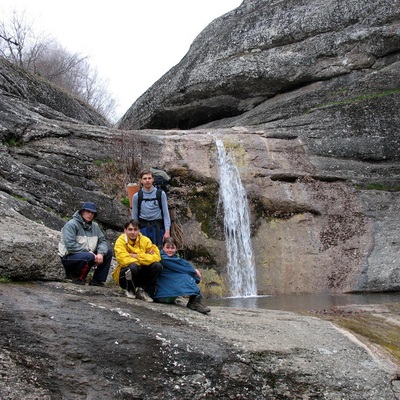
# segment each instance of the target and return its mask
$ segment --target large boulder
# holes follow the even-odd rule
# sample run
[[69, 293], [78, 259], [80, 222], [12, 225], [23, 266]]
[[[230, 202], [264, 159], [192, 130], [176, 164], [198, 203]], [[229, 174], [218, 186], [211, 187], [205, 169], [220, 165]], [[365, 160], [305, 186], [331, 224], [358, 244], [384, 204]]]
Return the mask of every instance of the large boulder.
[[[253, 125], [285, 117], [288, 111], [301, 113], [308, 110], [306, 103], [305, 110], [287, 110], [284, 104], [272, 115], [264, 111], [264, 103], [273, 104], [280, 99], [280, 95], [301, 88], [311, 96], [314, 91], [314, 101], [318, 107], [328, 104], [333, 101], [347, 101], [358, 95], [346, 85], [324, 96], [312, 83], [323, 82], [358, 71], [367, 72], [360, 75], [353, 75], [352, 81], [372, 78], [377, 71], [397, 61], [398, 46], [400, 32], [398, 24], [400, 11], [397, 1], [383, 0], [360, 2], [356, 0], [315, 0], [275, 2], [264, 0], [245, 0], [238, 8], [216, 19], [198, 35], [184, 58], [161, 78], [133, 104], [120, 121], [120, 129], [169, 129], [174, 128], [187, 129], [231, 117], [238, 117], [251, 110], [257, 115], [257, 119], [249, 122]], [[397, 88], [396, 81], [387, 81], [381, 89]], [[374, 93], [377, 88], [370, 86], [366, 93]]]
[[0, 270], [0, 276], [5, 277], [10, 277], [16, 280], [59, 280], [64, 278], [64, 273], [63, 268], [57, 253], [57, 246], [60, 236], [59, 232], [49, 228], [38, 221], [33, 221], [23, 216], [21, 208], [24, 206], [17, 200], [1, 191], [0, 196], [0, 227], [2, 240], [0, 242], [0, 251], [1, 255]]

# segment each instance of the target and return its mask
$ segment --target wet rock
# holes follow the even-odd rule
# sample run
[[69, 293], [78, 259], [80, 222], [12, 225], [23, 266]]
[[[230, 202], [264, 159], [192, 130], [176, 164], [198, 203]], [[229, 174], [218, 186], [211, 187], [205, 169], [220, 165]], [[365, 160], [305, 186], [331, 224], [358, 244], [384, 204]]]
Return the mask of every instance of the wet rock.
[[[297, 399], [340, 398], [351, 400], [396, 400], [398, 366], [390, 365], [382, 353], [372, 352], [353, 336], [336, 328], [330, 322], [289, 312], [213, 307], [211, 315], [206, 316], [178, 306], [143, 302], [123, 297], [115, 287], [103, 288], [103, 294], [86, 286], [78, 290], [70, 283], [33, 283], [21, 285], [2, 284], [0, 298], [0, 361], [2, 368], [2, 384], [0, 388], [0, 397], [12, 400], [41, 398], [106, 399], [169, 399], [180, 400], [209, 398], [265, 400], [275, 398]], [[62, 362], [73, 359], [74, 363]]]

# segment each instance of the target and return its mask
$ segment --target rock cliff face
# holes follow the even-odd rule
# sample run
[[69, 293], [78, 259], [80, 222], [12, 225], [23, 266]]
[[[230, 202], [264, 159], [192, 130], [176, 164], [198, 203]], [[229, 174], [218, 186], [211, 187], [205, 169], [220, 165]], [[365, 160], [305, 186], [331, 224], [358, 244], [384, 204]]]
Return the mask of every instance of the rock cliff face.
[[[213, 267], [224, 276], [226, 259], [222, 206], [219, 202], [219, 172], [214, 137], [221, 138], [238, 168], [248, 196], [259, 294], [400, 290], [399, 239], [399, 121], [399, 1], [298, 1], [279, 2], [247, 0], [237, 9], [215, 20], [198, 37], [183, 60], [163, 77], [131, 107], [119, 124], [119, 130], [108, 128], [99, 117], [44, 84], [4, 63], [0, 64], [0, 129], [1, 147], [0, 203], [2, 240], [0, 244], [0, 275], [21, 279], [63, 279], [63, 271], [55, 253], [60, 228], [82, 201], [96, 201], [100, 209], [98, 220], [113, 243], [130, 211], [120, 202], [125, 183], [136, 180], [140, 168], [157, 164], [173, 176], [170, 198], [184, 232], [187, 256], [200, 267]], [[53, 92], [60, 98], [55, 102]]]
[[[186, 129], [215, 121], [217, 126], [224, 125], [219, 120], [235, 116], [234, 121], [242, 121], [245, 115], [248, 119], [244, 125], [252, 125], [272, 121], [326, 106], [334, 102], [354, 102], [357, 96], [374, 93], [373, 83], [366, 87], [358, 87], [355, 81], [361, 85], [366, 80], [372, 81], [377, 72], [392, 66], [398, 60], [399, 40], [399, 1], [379, 0], [360, 2], [356, 0], [312, 0], [296, 1], [245, 0], [240, 7], [218, 18], [200, 33], [181, 62], [169, 71], [132, 105], [120, 123], [121, 128], [136, 129], [152, 128], [163, 129], [177, 128]], [[293, 101], [284, 106], [280, 95], [293, 92], [302, 97], [308, 93], [308, 100], [300, 103]], [[359, 72], [334, 88], [331, 84], [326, 94], [321, 93], [323, 82], [332, 82], [355, 72]], [[384, 82], [376, 85], [378, 92], [391, 88], [397, 89], [397, 82]], [[273, 115], [264, 108], [268, 105], [276, 104]], [[253, 119], [248, 118], [248, 111]], [[295, 90], [301, 88], [301, 93]]]
[[[250, 198], [255, 187], [260, 188], [262, 203], [270, 204], [273, 209], [290, 210], [290, 202], [311, 206], [316, 198], [327, 201], [320, 213], [312, 213], [311, 224], [296, 222], [295, 218], [275, 219], [273, 225], [262, 218], [258, 223], [267, 226], [259, 230], [253, 240], [259, 264], [265, 266], [259, 274], [263, 283], [271, 279], [275, 288], [278, 281], [279, 291], [300, 290], [312, 282], [322, 267], [333, 287], [340, 287], [350, 277], [345, 271], [358, 259], [358, 283], [351, 278], [353, 289], [379, 290], [387, 285], [382, 280], [382, 265], [390, 265], [391, 289], [399, 290], [400, 273], [397, 259], [398, 241], [392, 234], [391, 221], [397, 221], [394, 211], [399, 205], [399, 115], [396, 111], [400, 105], [399, 76], [399, 1], [339, 1], [321, 0], [277, 2], [256, 0], [245, 0], [241, 6], [215, 20], [196, 38], [187, 55], [134, 103], [120, 122], [120, 127], [132, 129], [155, 128], [200, 128], [212, 130], [226, 128], [251, 127], [266, 143], [252, 168], [256, 169], [260, 159], [264, 161], [265, 173], [245, 179]], [[325, 220], [325, 227], [314, 234], [315, 221]], [[313, 184], [300, 183], [301, 177], [309, 175], [314, 178]], [[268, 190], [271, 181], [279, 187], [279, 196]], [[328, 196], [315, 193], [315, 185], [330, 192]], [[362, 249], [349, 243], [350, 237], [363, 243]], [[347, 241], [349, 248], [338, 251], [336, 246]], [[294, 163], [300, 156], [306, 168], [300, 168]], [[276, 145], [280, 147], [278, 168], [274, 149]], [[355, 211], [354, 216], [341, 212], [340, 207]]]

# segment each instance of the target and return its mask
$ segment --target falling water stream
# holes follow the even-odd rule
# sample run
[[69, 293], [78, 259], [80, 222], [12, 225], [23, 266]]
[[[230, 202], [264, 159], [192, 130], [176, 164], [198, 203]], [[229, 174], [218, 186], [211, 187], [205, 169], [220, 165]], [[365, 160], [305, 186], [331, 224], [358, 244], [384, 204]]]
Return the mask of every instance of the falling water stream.
[[250, 237], [250, 224], [249, 211], [246, 193], [241, 181], [238, 169], [234, 164], [232, 159], [226, 151], [222, 140], [216, 138], [215, 141], [218, 153], [218, 158], [220, 174], [220, 200], [223, 206], [224, 212], [224, 228], [226, 240], [227, 261], [227, 271], [230, 287], [231, 297], [250, 297], [257, 296], [256, 279], [254, 259]]

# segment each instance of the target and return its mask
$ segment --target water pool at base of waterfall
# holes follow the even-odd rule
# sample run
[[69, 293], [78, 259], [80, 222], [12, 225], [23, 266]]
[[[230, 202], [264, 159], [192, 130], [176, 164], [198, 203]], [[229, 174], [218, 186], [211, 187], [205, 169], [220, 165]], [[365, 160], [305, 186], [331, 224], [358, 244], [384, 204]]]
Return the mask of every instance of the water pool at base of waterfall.
[[237, 297], [206, 299], [207, 306], [219, 306], [241, 308], [278, 310], [284, 311], [305, 312], [315, 310], [328, 310], [333, 307], [342, 306], [353, 304], [370, 304], [393, 303], [400, 303], [400, 292], [383, 292], [378, 293], [342, 294], [304, 294], [282, 295], [260, 296], [241, 298]]

